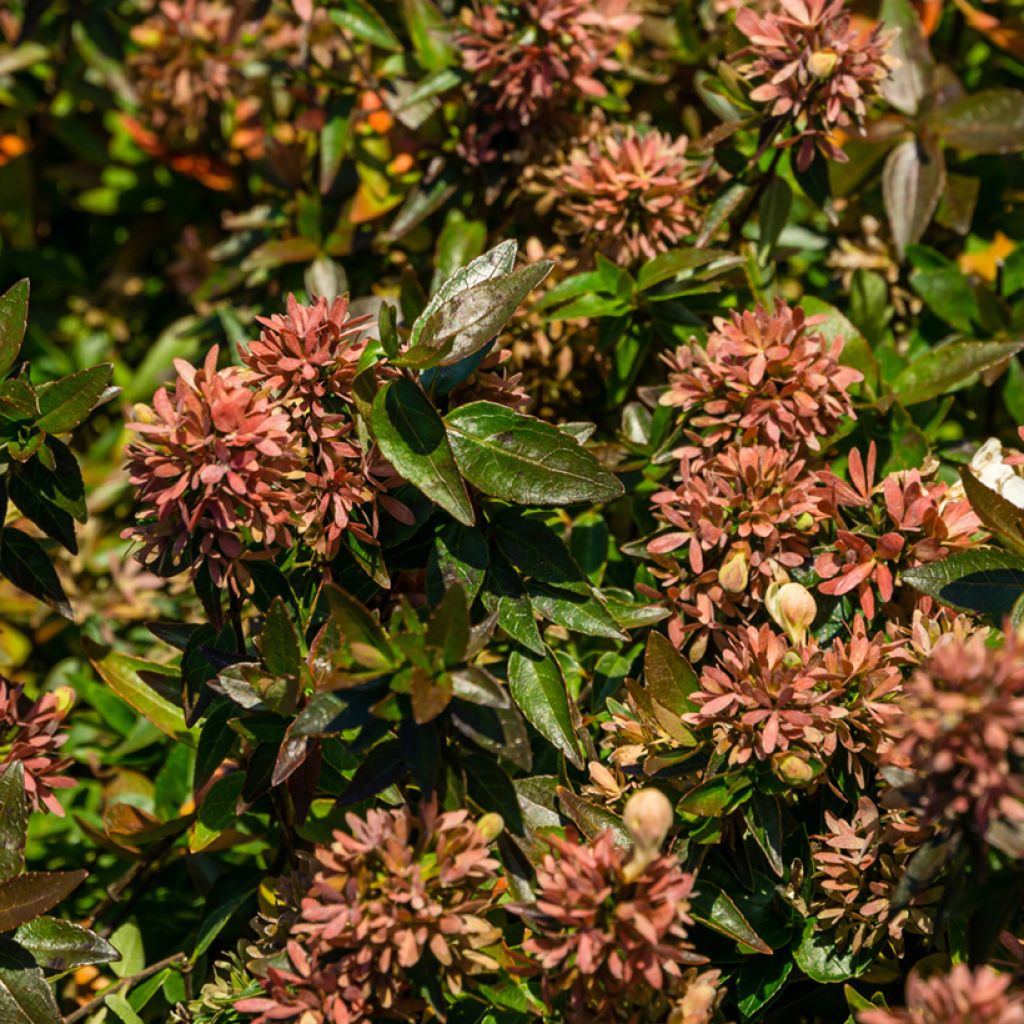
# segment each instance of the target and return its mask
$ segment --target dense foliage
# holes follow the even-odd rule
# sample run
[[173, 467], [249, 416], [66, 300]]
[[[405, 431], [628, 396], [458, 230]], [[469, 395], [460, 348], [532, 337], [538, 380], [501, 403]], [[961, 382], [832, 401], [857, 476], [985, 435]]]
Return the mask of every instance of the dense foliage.
[[1024, 1024], [1024, 172], [1024, 11], [995, 0], [381, 0], [11, 0], [0, 7], [0, 947], [0, 1024], [357, 1024], [362, 1021], [947, 1024]]

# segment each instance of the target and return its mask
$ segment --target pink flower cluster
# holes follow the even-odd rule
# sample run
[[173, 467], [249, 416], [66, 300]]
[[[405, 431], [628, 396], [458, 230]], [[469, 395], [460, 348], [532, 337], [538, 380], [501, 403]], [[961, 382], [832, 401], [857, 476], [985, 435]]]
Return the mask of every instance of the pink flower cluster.
[[174, 389], [160, 388], [152, 407], [138, 407], [133, 425], [140, 439], [128, 449], [128, 468], [142, 507], [137, 524], [124, 535], [142, 542], [141, 559], [163, 574], [207, 567], [215, 584], [241, 591], [252, 586], [245, 558], [271, 558], [298, 537], [326, 558], [335, 556], [346, 533], [372, 545], [378, 526], [378, 503], [396, 517], [408, 517], [403, 505], [383, 494], [391, 471], [374, 450], [365, 451], [353, 435], [349, 405], [355, 365], [366, 343], [356, 338], [366, 319], [350, 319], [345, 298], [302, 307], [291, 297], [286, 315], [263, 320], [262, 336], [242, 355], [247, 366], [217, 369], [218, 350], [212, 349], [199, 369], [177, 359]]
[[684, 136], [674, 139], [654, 129], [642, 133], [632, 126], [605, 130], [587, 144], [573, 149], [565, 161], [552, 169], [547, 177], [561, 218], [560, 229], [563, 234], [579, 238], [587, 249], [599, 252], [620, 265], [631, 265], [674, 247], [700, 229], [700, 213], [693, 194], [702, 179], [702, 170], [686, 157], [688, 139]]
[[572, 834], [563, 839], [553, 835], [546, 837], [550, 848], [537, 867], [537, 901], [510, 907], [525, 919], [530, 931], [522, 947], [540, 967], [543, 996], [550, 1007], [567, 993], [570, 1004], [566, 1019], [577, 1024], [597, 1020], [635, 1021], [655, 1019], [680, 1019], [669, 1015], [676, 1006], [687, 1024], [707, 1024], [720, 998], [717, 971], [699, 973], [692, 968], [707, 962], [688, 941], [688, 902], [695, 881], [670, 854], [656, 857], [634, 878], [627, 870], [630, 855], [607, 830], [589, 845]]
[[336, 831], [330, 846], [317, 849], [310, 865], [311, 878], [302, 895], [286, 946], [290, 968], [270, 967], [264, 980], [265, 994], [239, 1001], [236, 1009], [256, 1016], [256, 1024], [290, 1019], [305, 1024], [354, 1024], [421, 1013], [425, 1005], [408, 980], [407, 971], [423, 962], [456, 993], [461, 992], [466, 976], [498, 967], [482, 949], [498, 941], [501, 932], [487, 921], [499, 866], [488, 845], [501, 826], [484, 820], [479, 828], [464, 810], [441, 813], [429, 802], [415, 815], [407, 806], [396, 810], [370, 810], [364, 819], [348, 814], [349, 833]]
[[896, 61], [886, 53], [893, 36], [876, 27], [866, 34], [853, 29], [845, 0], [779, 0], [779, 9], [762, 14], [749, 7], [741, 7], [736, 16], [736, 27], [748, 38], [749, 46], [737, 54], [741, 73], [756, 84], [749, 97], [755, 102], [769, 104], [771, 117], [785, 117], [795, 123], [796, 131], [778, 143], [783, 146], [797, 146], [796, 167], [806, 169], [819, 151], [826, 159], [842, 162], [848, 159], [833, 137], [837, 129], [861, 130], [866, 116], [866, 100], [874, 96]]

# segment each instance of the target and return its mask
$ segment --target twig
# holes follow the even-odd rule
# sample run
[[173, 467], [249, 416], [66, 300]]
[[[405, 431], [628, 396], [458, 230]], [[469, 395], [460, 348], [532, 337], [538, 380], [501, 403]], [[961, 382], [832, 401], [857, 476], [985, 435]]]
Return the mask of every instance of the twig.
[[187, 959], [184, 953], [177, 953], [164, 959], [127, 978], [120, 979], [105, 989], [92, 1000], [69, 1015], [64, 1020], [64, 1024], [72, 1024], [87, 1017], [91, 1012], [99, 1008], [104, 1002], [107, 996], [126, 986], [134, 984], [177, 964], [186, 965]]

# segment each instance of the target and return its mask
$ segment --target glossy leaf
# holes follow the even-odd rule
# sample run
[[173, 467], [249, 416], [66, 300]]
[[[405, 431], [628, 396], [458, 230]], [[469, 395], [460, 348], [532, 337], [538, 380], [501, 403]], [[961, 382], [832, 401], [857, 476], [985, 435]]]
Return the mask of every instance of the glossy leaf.
[[68, 619], [73, 618], [73, 612], [58, 576], [41, 544], [31, 536], [14, 527], [6, 526], [0, 539], [0, 573], [21, 589], [52, 606]]
[[1024, 348], [1024, 340], [1007, 342], [963, 340], [940, 346], [923, 353], [903, 369], [892, 383], [893, 392], [904, 406], [914, 405], [949, 393], [969, 383], [982, 371], [1001, 362]]
[[84, 869], [64, 872], [27, 872], [0, 882], [0, 933], [15, 929], [52, 909], [81, 884], [88, 874]]
[[1004, 498], [998, 493], [980, 482], [968, 467], [961, 467], [960, 474], [966, 496], [973, 509], [985, 526], [997, 533], [1007, 544], [1019, 552], [1024, 553], [1024, 511]]
[[0, 882], [13, 878], [21, 872], [24, 864], [24, 852], [27, 835], [29, 807], [25, 792], [23, 764], [16, 760], [9, 763], [0, 774]]
[[39, 401], [40, 415], [36, 422], [38, 428], [48, 433], [59, 434], [72, 430], [83, 422], [99, 402], [110, 382], [113, 368], [110, 364], [103, 364], [81, 371], [39, 388]]
[[528, 721], [578, 768], [582, 768], [584, 762], [582, 750], [575, 732], [569, 700], [561, 670], [556, 660], [549, 654], [539, 658], [513, 651], [510, 656], [508, 669], [510, 690], [513, 699]]
[[468, 526], [474, 525], [475, 515], [450, 447], [444, 424], [435, 409], [420, 389], [410, 381], [403, 378], [384, 386], [373, 400], [371, 419], [374, 435], [383, 454], [401, 475], [460, 522]]
[[1000, 621], [1009, 614], [1024, 592], [1024, 557], [995, 548], [978, 548], [970, 551], [958, 552], [944, 559], [903, 570], [902, 581], [919, 591], [934, 597], [942, 603], [963, 610], [989, 615]]
[[761, 954], [769, 955], [774, 951], [754, 929], [729, 895], [705, 879], [701, 877], [691, 900], [691, 914], [695, 919], [708, 927]]
[[648, 636], [644, 657], [644, 684], [653, 697], [668, 710], [681, 716], [696, 709], [690, 699], [690, 695], [700, 686], [696, 674], [690, 664], [662, 634], [652, 631]]
[[61, 972], [87, 965], [109, 963], [119, 960], [120, 954], [112, 945], [95, 933], [74, 923], [53, 917], [42, 916], [19, 927], [14, 937], [15, 941], [30, 953], [40, 968], [52, 972]]
[[27, 324], [30, 287], [28, 278], [19, 281], [6, 291], [0, 298], [0, 376], [6, 375], [15, 364], [21, 348]]
[[882, 180], [884, 203], [897, 251], [902, 254], [906, 247], [919, 241], [932, 219], [945, 187], [945, 166], [941, 151], [936, 147], [912, 139], [902, 142], [889, 152], [883, 171]]
[[494, 497], [526, 505], [554, 506], [579, 502], [608, 501], [622, 494], [622, 486], [616, 477], [603, 468], [590, 453], [560, 430], [537, 419], [490, 402], [478, 401], [460, 407], [447, 414], [445, 421], [455, 458], [463, 475], [474, 487]]
[[271, 674], [284, 676], [297, 674], [300, 667], [301, 654], [298, 636], [282, 598], [278, 597], [271, 602], [269, 611], [265, 617], [262, 631], [260, 635], [260, 647], [264, 662]]
[[51, 989], [40, 968], [0, 966], [0, 1019], [6, 1024], [61, 1024], [62, 1019]]
[[930, 119], [931, 127], [945, 143], [958, 149], [985, 154], [998, 154], [1015, 153], [1024, 149], [1024, 92], [1015, 89], [1002, 88], [980, 91], [964, 97], [950, 104], [940, 107]]
[[540, 261], [496, 278], [484, 281], [458, 293], [439, 307], [425, 322], [418, 337], [418, 343], [446, 351], [438, 365], [447, 366], [465, 359], [490, 342], [511, 317], [521, 302], [551, 271], [553, 264], [549, 261]]
[[159, 730], [177, 741], [195, 745], [197, 737], [195, 730], [187, 728], [182, 709], [174, 704], [143, 679], [143, 672], [172, 679], [177, 674], [160, 663], [114, 651], [101, 658], [92, 660], [92, 664], [105, 683], [122, 699]]

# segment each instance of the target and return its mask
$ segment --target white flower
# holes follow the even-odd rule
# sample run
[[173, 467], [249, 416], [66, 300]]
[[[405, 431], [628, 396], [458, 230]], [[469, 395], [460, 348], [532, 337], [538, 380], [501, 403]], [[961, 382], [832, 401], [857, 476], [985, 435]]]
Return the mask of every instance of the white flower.
[[997, 438], [990, 438], [977, 451], [971, 461], [970, 468], [977, 479], [984, 485], [1000, 494], [1003, 498], [1019, 508], [1024, 508], [1024, 477], [1018, 474], [1015, 467], [1005, 464], [1002, 444]]

